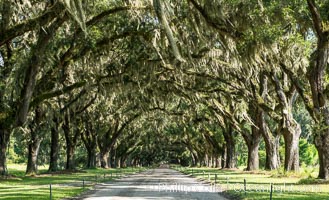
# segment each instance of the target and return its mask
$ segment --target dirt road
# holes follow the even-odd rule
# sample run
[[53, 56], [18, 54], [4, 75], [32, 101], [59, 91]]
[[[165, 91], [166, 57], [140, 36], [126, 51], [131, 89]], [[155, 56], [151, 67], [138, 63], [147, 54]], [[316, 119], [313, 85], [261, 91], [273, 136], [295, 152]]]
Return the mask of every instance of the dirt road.
[[118, 180], [98, 185], [95, 193], [91, 194], [83, 199], [88, 200], [156, 200], [173, 200], [177, 199], [182, 200], [226, 200], [225, 198], [219, 195], [220, 188], [206, 184], [202, 184], [193, 178], [171, 169], [167, 168], [158, 168], [156, 169], [151, 169], [141, 173], [122, 178]]

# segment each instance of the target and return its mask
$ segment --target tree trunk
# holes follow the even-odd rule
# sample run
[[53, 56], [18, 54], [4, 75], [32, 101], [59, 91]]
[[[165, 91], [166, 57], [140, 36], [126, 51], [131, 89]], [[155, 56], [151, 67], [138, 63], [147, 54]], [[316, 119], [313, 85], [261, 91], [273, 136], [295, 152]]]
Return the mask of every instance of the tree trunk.
[[185, 143], [185, 144], [189, 151], [190, 151], [192, 158], [192, 165], [193, 167], [197, 166], [198, 162], [199, 159], [197, 154], [193, 149], [192, 145], [188, 142]]
[[106, 152], [102, 152], [100, 153], [101, 167], [106, 169], [109, 168], [108, 161], [109, 156], [109, 152], [108, 151]]
[[282, 133], [284, 138], [285, 144], [285, 160], [284, 167], [285, 171], [290, 171], [292, 170], [298, 172], [299, 170], [299, 138], [301, 133], [301, 129], [299, 124], [297, 123], [293, 126], [287, 127], [282, 129]]
[[75, 128], [74, 132], [72, 129], [73, 127], [70, 120], [71, 116], [69, 115], [71, 114], [65, 113], [64, 118], [64, 123], [62, 124], [62, 128], [65, 136], [66, 144], [66, 164], [65, 169], [67, 170], [71, 170], [75, 169], [74, 156], [76, 146], [77, 142], [78, 139], [81, 134], [81, 132], [79, 128], [78, 120], [76, 119], [75, 118], [74, 130]]
[[75, 145], [71, 144], [72, 143], [67, 143], [66, 150], [66, 157], [67, 155], [66, 165], [65, 169], [67, 170], [71, 170], [75, 169], [74, 159]]
[[224, 166], [224, 167], [229, 169], [236, 168], [236, 155], [235, 142], [235, 138], [233, 130], [231, 126], [232, 125], [226, 125], [228, 126], [226, 130], [223, 130], [223, 133], [226, 145], [226, 162]]
[[191, 156], [192, 160], [191, 165], [192, 163], [192, 167], [196, 166], [196, 160], [194, 155], [191, 151]]
[[277, 133], [272, 133], [272, 132], [269, 128], [265, 120], [265, 114], [266, 113], [262, 112], [258, 126], [260, 131], [263, 136], [265, 144], [266, 156], [265, 169], [270, 170], [278, 169], [280, 166], [279, 146], [280, 135], [280, 131], [277, 131]]
[[310, 65], [308, 69], [309, 83], [311, 88], [312, 96], [312, 101], [313, 105], [309, 106], [310, 103], [304, 100], [305, 104], [320, 130], [315, 131], [315, 137], [314, 139], [315, 145], [318, 151], [320, 168], [318, 177], [322, 179], [329, 179], [329, 111], [328, 99], [327, 90], [328, 88], [326, 78], [328, 75], [329, 44], [328, 29], [322, 24], [326, 24], [328, 22], [321, 20], [324, 18], [319, 11], [317, 5], [315, 5], [315, 1], [307, 0], [310, 13], [311, 14], [314, 27], [314, 31], [317, 37], [317, 47], [310, 60]]
[[[111, 156], [111, 163], [113, 168], [118, 168], [118, 158], [117, 154], [116, 149], [112, 148], [111, 151], [112, 152], [110, 158]], [[149, 158], [148, 161], [149, 163]]]
[[260, 140], [254, 140], [256, 141], [251, 141], [248, 145], [248, 154], [247, 169], [245, 170], [249, 171], [258, 170], [259, 168], [259, 156], [258, 151], [259, 153], [259, 146]]
[[51, 172], [59, 171], [58, 170], [58, 162], [59, 144], [59, 132], [58, 125], [59, 127], [58, 120], [55, 116], [53, 119], [54, 125], [51, 129], [51, 145], [50, 158], [50, 162], [48, 171]]
[[92, 120], [88, 115], [84, 115], [82, 119], [84, 121], [85, 125], [85, 129], [81, 131], [81, 138], [87, 151], [87, 163], [86, 167], [89, 168], [96, 168], [97, 162], [96, 150], [97, 148], [97, 132], [94, 127], [92, 121]]
[[212, 158], [214, 158], [212, 156], [208, 156], [208, 167], [213, 167], [213, 162]]
[[36, 132], [34, 131], [32, 131], [31, 134], [31, 141], [28, 146], [28, 160], [26, 172], [27, 175], [33, 175], [37, 174], [38, 170], [37, 165], [37, 161], [39, 150], [39, 149], [42, 139], [38, 137]]
[[0, 175], [6, 175], [8, 172], [6, 162], [6, 156], [7, 148], [10, 138], [10, 131], [5, 129], [1, 123], [0, 128]]
[[202, 160], [203, 156], [202, 153], [201, 153], [197, 151], [196, 153], [197, 153], [199, 159], [198, 160], [198, 166], [201, 167], [203, 166], [203, 158]]
[[[329, 50], [329, 40], [327, 31], [323, 32], [323, 30], [317, 30], [318, 37], [318, 41], [316, 54], [314, 54], [311, 61], [309, 77], [310, 86], [311, 86], [313, 105], [313, 113], [317, 120], [317, 122], [320, 128], [316, 134], [315, 132], [315, 145], [318, 151], [319, 159], [319, 178], [324, 179], [329, 179], [329, 122], [329, 115], [328, 98], [326, 94], [326, 85], [325, 76], [329, 75], [326, 72], [328, 66]], [[312, 6], [314, 12], [317, 12], [317, 8], [309, 3], [309, 6], [312, 11]], [[323, 23], [321, 22], [316, 22], [315, 18], [313, 13], [313, 19], [314, 23]]]
[[265, 169], [270, 170], [278, 169], [280, 166], [279, 148], [279, 138], [278, 136], [274, 137], [275, 138], [265, 140], [266, 157], [265, 168]]
[[223, 150], [221, 158], [222, 158], [221, 161], [221, 167], [224, 168], [225, 168], [226, 161], [226, 157], [227, 153], [226, 154], [227, 151], [226, 144], [223, 144]]
[[299, 171], [299, 139], [301, 132], [301, 127], [293, 117], [292, 110], [293, 110], [293, 106], [298, 96], [297, 90], [296, 90], [294, 85], [291, 85], [289, 90], [284, 90], [284, 88], [288, 86], [288, 78], [286, 74], [282, 72], [281, 82], [279, 78], [276, 73], [272, 73], [272, 80], [274, 81], [277, 95], [281, 106], [281, 114], [282, 118], [280, 122], [279, 129], [282, 133], [284, 137], [285, 145], [285, 156], [284, 167], [285, 171], [291, 171], [289, 170]]
[[[1, 175], [5, 175], [9, 172], [7, 170], [6, 159], [7, 147], [10, 140], [10, 133], [8, 125], [9, 123], [2, 116], [6, 116], [5, 107], [6, 98], [5, 97], [5, 91], [1, 85], [0, 94], [0, 113], [1, 117], [0, 126], [0, 177]], [[7, 0], [6, 1], [2, 1], [1, 4], [2, 4], [0, 8], [1, 15], [0, 32], [2, 38], [5, 33], [7, 28], [9, 28], [10, 22], [10, 17], [12, 16], [13, 8], [11, 1]], [[1, 51], [3, 58], [4, 63], [6, 63], [2, 66], [1, 67], [1, 84], [5, 83], [7, 79], [7, 78], [4, 77], [10, 77], [8, 74], [13, 70], [5, 70], [11, 68], [7, 62], [2, 51]], [[10, 60], [12, 54], [10, 48], [7, 48], [7, 59]], [[0, 41], [0, 46], [2, 45]], [[11, 43], [8, 43], [8, 47], [9, 45]]]
[[[34, 93], [38, 75], [41, 68], [45, 65], [47, 61], [46, 57], [47, 55], [46, 53], [52, 40], [58, 28], [63, 24], [66, 19], [63, 17], [58, 17], [58, 19], [54, 21], [51, 25], [45, 26], [39, 31], [38, 40], [33, 48], [31, 48], [31, 58], [28, 60], [26, 68], [23, 86], [18, 102], [16, 117], [16, 126], [21, 126], [26, 122], [28, 115], [31, 101], [33, 97], [33, 93]], [[59, 11], [62, 12], [64, 11]]]
[[[261, 140], [261, 134], [258, 127], [253, 126], [251, 131], [252, 131], [251, 135], [248, 130], [244, 130], [246, 131], [242, 132], [242, 135], [246, 143], [248, 150], [248, 155], [247, 166], [246, 170], [249, 171], [258, 170], [259, 168], [259, 153], [258, 155], [259, 149], [259, 144]], [[255, 123], [256, 122], [257, 123], [258, 118], [256, 117]]]
[[124, 168], [127, 167], [126, 158], [125, 156], [122, 156], [120, 160], [120, 166]]
[[120, 158], [116, 156], [115, 159], [115, 168], [121, 168], [121, 164], [120, 166], [121, 163], [120, 161], [121, 159]]
[[226, 154], [227, 152], [226, 157], [226, 161], [225, 168], [231, 169], [236, 168], [236, 159], [235, 142], [234, 140], [227, 140], [226, 147], [227, 149]]
[[215, 163], [216, 161], [215, 168], [221, 168], [221, 156], [218, 156], [215, 161]]
[[218, 157], [214, 156], [212, 158], [212, 168], [216, 168], [216, 162], [217, 158]]
[[198, 166], [199, 160], [199, 158], [197, 154], [194, 154], [195, 158], [195, 163], [194, 167]]
[[315, 140], [315, 145], [317, 149], [319, 158], [319, 173], [318, 177], [322, 179], [328, 180], [329, 178], [329, 132], [327, 128], [324, 133], [316, 134], [314, 138]]
[[242, 135], [247, 145], [248, 151], [247, 171], [259, 170], [259, 146], [261, 139], [262, 136], [260, 127], [262, 124], [262, 120], [263, 113], [264, 111], [257, 106], [254, 106], [252, 103], [249, 107], [251, 116], [253, 116], [256, 126], [252, 126], [251, 129], [251, 134], [249, 130], [242, 131]]
[[91, 149], [87, 150], [88, 155], [87, 168], [96, 168], [96, 149], [94, 148], [95, 149]]
[[87, 150], [87, 163], [86, 167], [89, 168], [96, 168], [96, 159], [97, 161], [96, 151], [97, 145], [96, 140], [96, 136], [95, 134], [91, 134], [89, 130], [88, 130], [84, 132], [86, 133], [81, 133], [81, 137], [85, 146], [85, 147]]
[[204, 165], [207, 167], [209, 167], [209, 157], [207, 153], [206, 153], [204, 157]]

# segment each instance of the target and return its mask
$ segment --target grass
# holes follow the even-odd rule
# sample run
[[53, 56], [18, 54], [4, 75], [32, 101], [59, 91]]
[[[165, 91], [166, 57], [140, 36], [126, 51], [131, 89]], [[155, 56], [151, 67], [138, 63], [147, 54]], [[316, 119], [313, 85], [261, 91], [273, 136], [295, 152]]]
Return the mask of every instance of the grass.
[[25, 166], [12, 164], [7, 167], [11, 176], [4, 177], [0, 177], [0, 200], [4, 199], [9, 200], [46, 200], [50, 199], [50, 183], [52, 186], [52, 200], [67, 198], [76, 196], [92, 188], [96, 183], [109, 181], [126, 174], [138, 172], [142, 168], [132, 168], [110, 169], [88, 169], [74, 173], [67, 172], [52, 174], [46, 174], [47, 166], [44, 166], [39, 169], [40, 174], [35, 176], [25, 176]]
[[[302, 173], [283, 173], [279, 171], [267, 171], [247, 172], [240, 169], [232, 170], [224, 170], [212, 168], [181, 168], [176, 166], [175, 168], [184, 173], [189, 174], [199, 179], [207, 180], [213, 184], [216, 182], [216, 187], [219, 192], [224, 191], [224, 194], [229, 196], [234, 199], [253, 200], [266, 200], [270, 199], [270, 192], [271, 184], [273, 184], [273, 191], [272, 196], [274, 200], [329, 200], [329, 182], [324, 182], [317, 179], [311, 178], [316, 172], [308, 173], [300, 172]], [[244, 180], [246, 180], [246, 193], [244, 189]]]

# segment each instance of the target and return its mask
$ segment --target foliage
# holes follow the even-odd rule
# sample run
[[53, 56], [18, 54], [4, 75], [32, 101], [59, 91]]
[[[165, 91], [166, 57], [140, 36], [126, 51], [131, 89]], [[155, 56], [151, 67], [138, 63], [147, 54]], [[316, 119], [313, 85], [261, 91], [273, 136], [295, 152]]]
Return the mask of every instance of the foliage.
[[[57, 151], [59, 155], [57, 159], [60, 169], [67, 167], [70, 159], [74, 161], [71, 167], [84, 168], [91, 158], [95, 166], [103, 155], [113, 166], [128, 165], [151, 165], [163, 162], [171, 162], [186, 165], [209, 165], [212, 160], [223, 160], [226, 152], [240, 166], [248, 165], [248, 147], [260, 138], [259, 158], [261, 167], [266, 167], [266, 156], [277, 149], [268, 147], [274, 144], [276, 139], [280, 139], [280, 161], [284, 164], [285, 155], [289, 155], [284, 147], [283, 133], [292, 135], [301, 124], [300, 159], [303, 164], [315, 166], [318, 162], [313, 137], [317, 133], [312, 129], [327, 130], [315, 104], [321, 95], [327, 95], [325, 90], [315, 99], [313, 84], [309, 81], [313, 56], [318, 44], [316, 32], [309, 4], [301, 0], [285, 1], [204, 0], [170, 1], [161, 0], [115, 1], [67, 1], [15, 1], [3, 0], [0, 4], [1, 13], [0, 26], [0, 143], [8, 152], [0, 153], [7, 155], [8, 162], [16, 163], [25, 162], [27, 155], [31, 155], [33, 151], [28, 149], [35, 141], [40, 140], [38, 164], [49, 163], [53, 138], [52, 129], [57, 128], [55, 132], [59, 134]], [[316, 3], [322, 15], [328, 7], [328, 1], [311, 1]], [[321, 25], [327, 30], [328, 23], [326, 14]], [[232, 156], [227, 151], [229, 144], [232, 148]], [[252, 137], [258, 130], [259, 136]], [[325, 82], [320, 88], [327, 88]], [[4, 140], [12, 136], [9, 142]], [[5, 174], [5, 165], [1, 173]]]
[[302, 139], [299, 141], [300, 153], [300, 157], [301, 163], [307, 166], [314, 166], [318, 164], [318, 158], [317, 151], [314, 145], [310, 144], [306, 139]]

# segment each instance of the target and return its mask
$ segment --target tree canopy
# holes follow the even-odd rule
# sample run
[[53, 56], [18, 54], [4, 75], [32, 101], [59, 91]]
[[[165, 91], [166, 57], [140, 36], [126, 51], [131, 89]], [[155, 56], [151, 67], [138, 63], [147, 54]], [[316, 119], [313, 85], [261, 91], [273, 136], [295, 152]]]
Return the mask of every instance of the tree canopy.
[[[270, 1], [266, 0], [191, 0], [177, 1], [153, 0], [121, 1], [53, 0], [49, 1], [25, 0], [18, 1], [0, 0], [0, 174], [7, 174], [6, 163], [9, 144], [23, 142], [19, 140], [24, 137], [28, 163], [27, 174], [37, 173], [38, 152], [46, 152], [51, 171], [58, 171], [65, 151], [65, 169], [73, 170], [80, 164], [77, 156], [85, 157], [83, 165], [87, 167], [116, 167], [128, 165], [143, 165], [164, 161], [181, 163], [187, 165], [204, 165], [231, 168], [236, 168], [241, 157], [235, 148], [242, 144], [247, 148], [246, 170], [257, 170], [260, 164], [259, 147], [266, 151], [264, 169], [278, 169], [282, 161], [285, 171], [298, 171], [302, 161], [308, 164], [317, 164], [308, 157], [316, 151], [307, 153], [299, 151], [313, 151], [307, 144], [314, 143], [318, 156], [319, 178], [329, 179], [329, 150], [328, 59], [329, 55], [328, 16], [329, 0], [317, 0]], [[284, 147], [283, 160], [280, 156], [280, 147]]]

